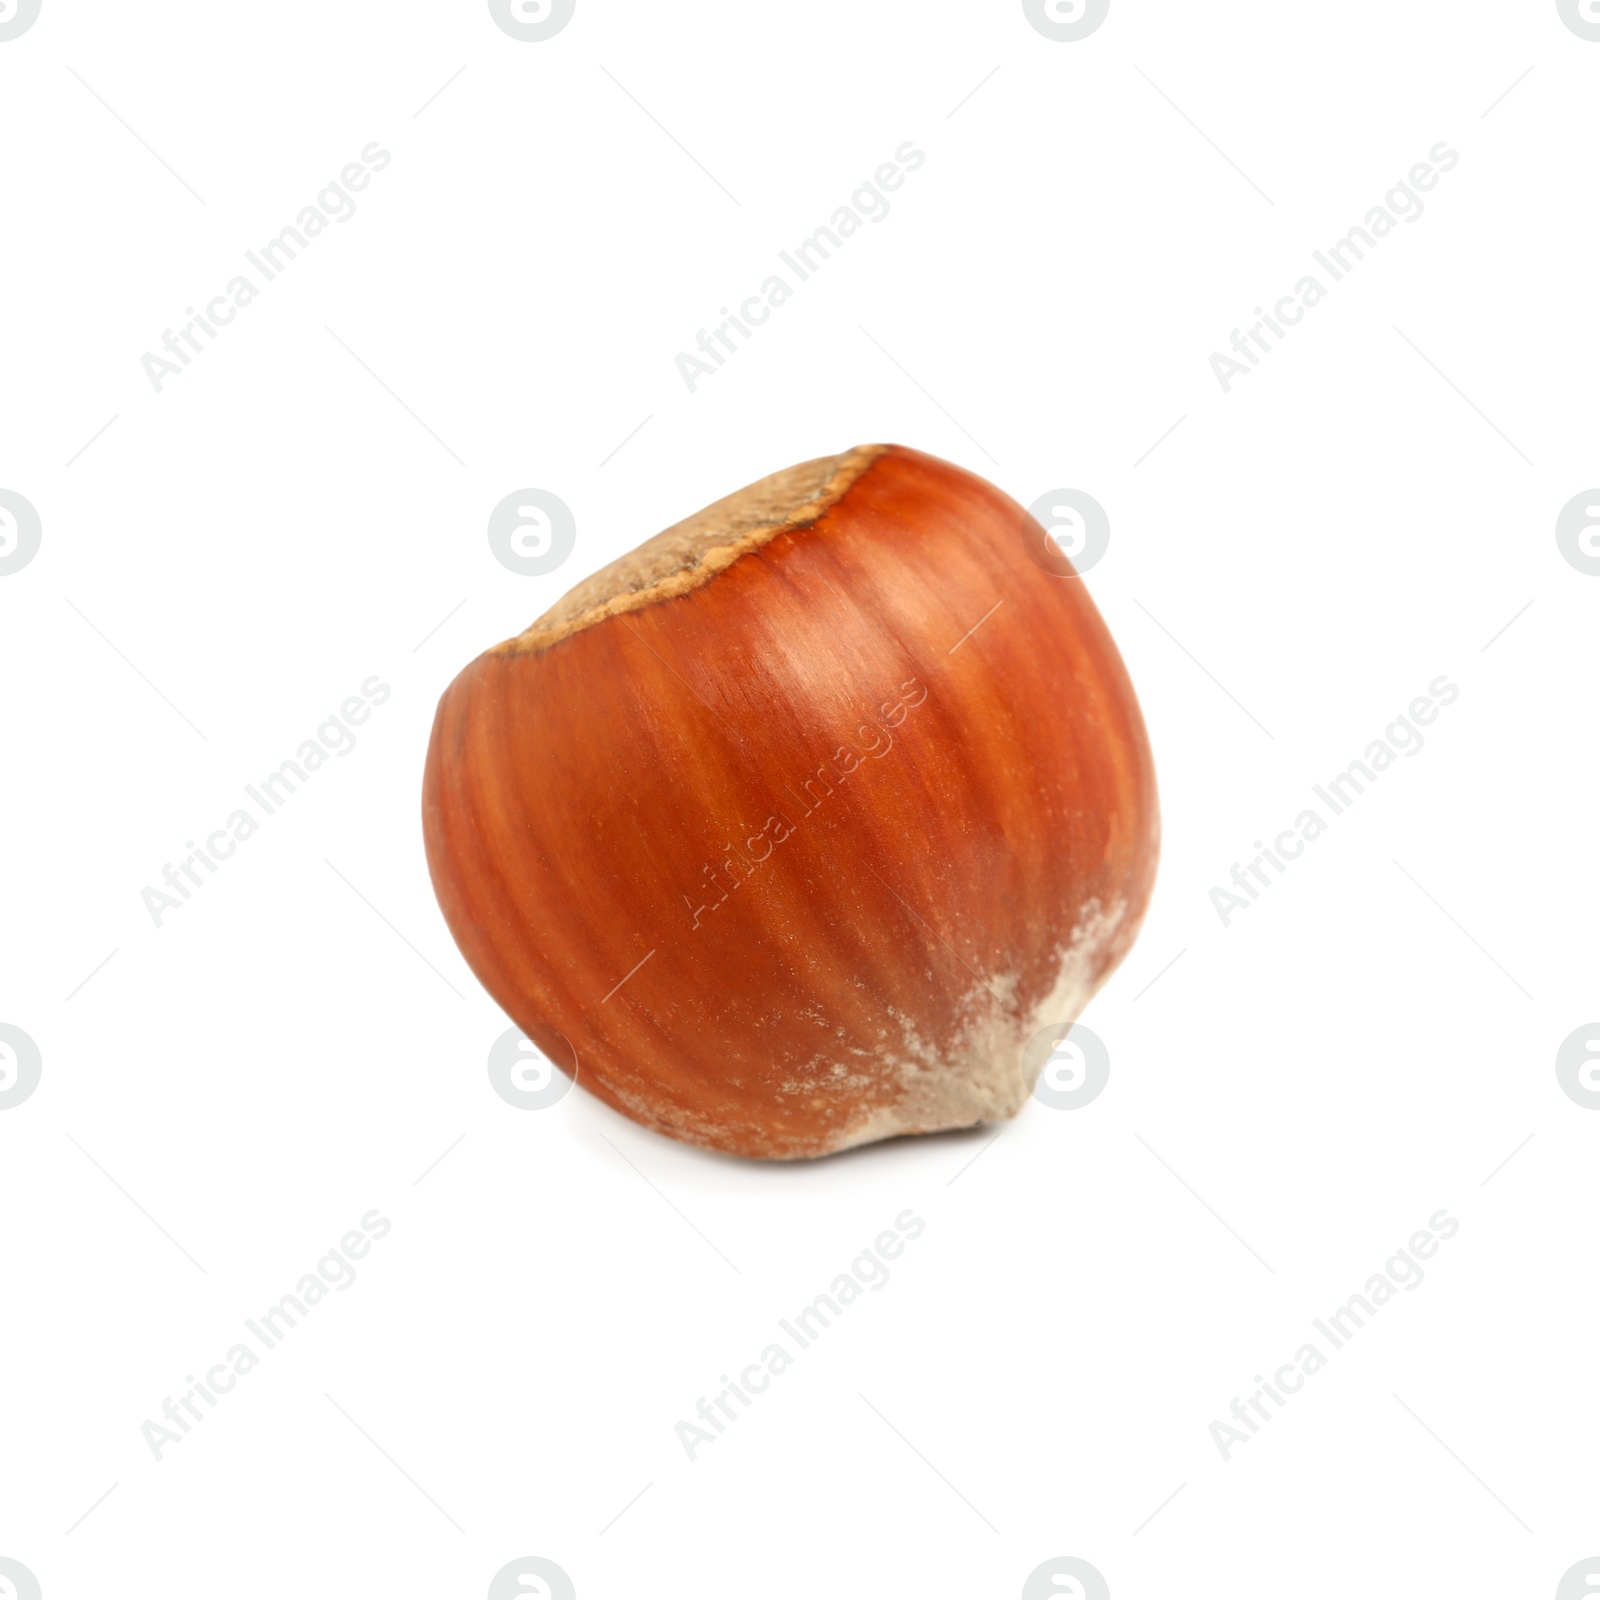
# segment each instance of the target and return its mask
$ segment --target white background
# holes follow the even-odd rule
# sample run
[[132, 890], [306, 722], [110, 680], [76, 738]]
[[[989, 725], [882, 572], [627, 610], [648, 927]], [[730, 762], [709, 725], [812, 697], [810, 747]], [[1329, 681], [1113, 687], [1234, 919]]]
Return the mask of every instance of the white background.
[[[46, 1595], [479, 1595], [515, 1556], [559, 1562], [581, 1596], [1014, 1596], [1049, 1557], [1091, 1561], [1117, 1596], [1553, 1595], [1562, 1573], [1596, 1551], [1596, 1115], [1560, 1091], [1555, 1050], [1596, 1015], [1594, 633], [1600, 582], [1561, 558], [1556, 513], [1597, 480], [1594, 172], [1600, 49], [1564, 25], [1555, 4], [1130, 4], [1077, 44], [1045, 39], [1014, 4], [579, 4], [558, 38], [516, 43], [481, 5], [45, 4], [38, 23], [0, 49], [1, 482], [40, 511], [41, 553], [0, 585], [4, 835], [0, 1017], [38, 1042], [42, 1084], [0, 1121], [0, 1553], [29, 1567]], [[484, 1062], [505, 1022], [457, 955], [429, 890], [417, 811], [433, 705], [459, 667], [642, 537], [766, 471], [872, 439], [909, 443], [982, 472], [1022, 502], [1074, 486], [1108, 509], [1111, 549], [1088, 577], [1144, 703], [1162, 787], [1165, 856], [1143, 936], [1084, 1019], [1111, 1051], [1110, 1087], [1081, 1112], [1031, 1105], [1000, 1133], [926, 1138], [796, 1167], [719, 1160], [639, 1130], [579, 1091], [541, 1113], [496, 1098]], [[332, 1294], [159, 1464], [139, 1431], [373, 1207], [393, 1221], [348, 1291]], [[673, 1430], [908, 1206], [927, 1230], [863, 1299], [692, 1464]], [[158, 929], [139, 896], [373, 673], [394, 693], [335, 759]], [[1207, 895], [1443, 673], [1461, 696], [1262, 899], [1224, 928]], [[926, 165], [693, 396], [673, 360], [908, 139]], [[394, 159], [334, 224], [158, 396], [139, 361], [375, 139]], [[1460, 165], [1229, 395], [1207, 361], [1444, 139]], [[1228, 1463], [1207, 1431], [1442, 1207], [1460, 1233]], [[515, 577], [489, 551], [489, 509], [529, 485], [573, 508], [578, 548], [553, 576]]]

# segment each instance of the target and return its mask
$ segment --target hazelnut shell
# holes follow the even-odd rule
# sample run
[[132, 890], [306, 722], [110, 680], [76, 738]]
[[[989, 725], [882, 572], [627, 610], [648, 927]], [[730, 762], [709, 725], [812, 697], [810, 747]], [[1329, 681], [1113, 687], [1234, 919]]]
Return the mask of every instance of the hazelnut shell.
[[423, 813], [428, 861], [439, 902], [462, 953], [492, 997], [549, 1058], [618, 1111], [661, 1133], [718, 1151], [763, 1158], [813, 1157], [882, 1138], [988, 1123], [1017, 1113], [1041, 1065], [1040, 1030], [1064, 1032], [1128, 950], [1149, 901], [1159, 845], [1155, 777], [1143, 720], [1121, 658], [1085, 587], [1021, 506], [976, 475], [908, 448], [869, 446], [776, 473], [671, 528], [579, 585], [533, 626], [467, 665], [441, 698], [426, 761]]

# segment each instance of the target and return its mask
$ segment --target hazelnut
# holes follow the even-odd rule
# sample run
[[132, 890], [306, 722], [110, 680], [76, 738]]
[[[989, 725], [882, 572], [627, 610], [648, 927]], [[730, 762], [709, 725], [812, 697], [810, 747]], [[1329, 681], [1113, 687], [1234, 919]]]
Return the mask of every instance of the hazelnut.
[[1121, 659], [1080, 578], [1038, 557], [1047, 536], [1019, 505], [979, 477], [910, 448], [867, 445], [771, 475], [681, 521], [580, 583], [527, 630], [472, 661], [441, 697], [426, 762], [423, 811], [428, 860], [439, 903], [465, 958], [493, 997], [549, 1058], [622, 1113], [661, 1133], [718, 1151], [765, 1158], [813, 1157], [886, 1137], [995, 1122], [1019, 1111], [1040, 1063], [1025, 1048], [1043, 1027], [1070, 1025], [1131, 946], [1152, 889], [1159, 835], [1154, 772], [1142, 717]]

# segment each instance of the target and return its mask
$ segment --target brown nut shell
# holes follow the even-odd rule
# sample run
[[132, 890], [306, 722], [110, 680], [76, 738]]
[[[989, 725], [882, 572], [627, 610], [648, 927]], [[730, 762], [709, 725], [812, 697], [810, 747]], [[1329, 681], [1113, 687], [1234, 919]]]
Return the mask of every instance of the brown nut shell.
[[471, 662], [441, 698], [427, 758], [423, 809], [428, 860], [439, 902], [462, 953], [494, 999], [551, 1059], [620, 1112], [662, 1133], [719, 1151], [768, 1158], [812, 1157], [892, 1135], [966, 1126], [1015, 1115], [1039, 1066], [1025, 1047], [1043, 1027], [1070, 1024], [1130, 947], [1152, 890], [1159, 836], [1154, 772], [1143, 721], [1122, 661], [1080, 578], [1055, 575], [1026, 546], [1046, 537], [1020, 506], [978, 476], [908, 448], [869, 446], [776, 474], [686, 520], [580, 585], [529, 630]]

